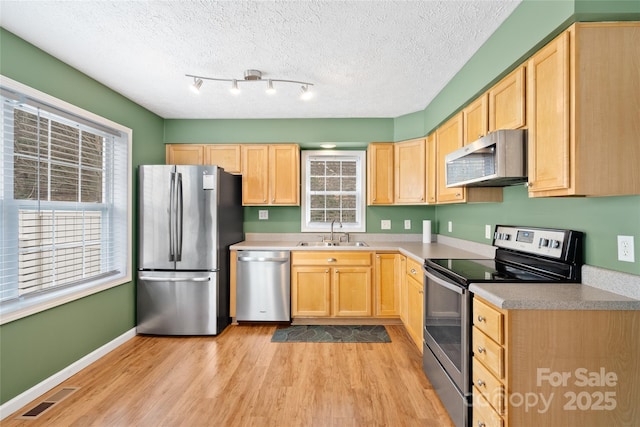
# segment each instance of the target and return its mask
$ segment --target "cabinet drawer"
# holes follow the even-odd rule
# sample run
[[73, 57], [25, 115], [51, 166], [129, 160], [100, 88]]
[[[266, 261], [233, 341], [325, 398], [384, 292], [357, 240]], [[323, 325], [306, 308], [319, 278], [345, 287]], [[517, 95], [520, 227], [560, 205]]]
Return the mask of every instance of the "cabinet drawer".
[[503, 420], [493, 409], [490, 405], [474, 387], [474, 398], [472, 416], [472, 426], [487, 427], [503, 427]]
[[503, 348], [488, 337], [476, 327], [474, 325], [472, 335], [472, 348], [474, 357], [478, 360], [493, 373], [496, 377], [500, 379], [504, 378], [504, 352]]
[[499, 344], [503, 344], [503, 321], [504, 317], [503, 314], [488, 305], [477, 299], [474, 299], [473, 306], [473, 324], [491, 338]]
[[411, 258], [407, 257], [406, 268], [406, 274], [421, 283], [423, 282], [422, 264], [418, 262]]
[[318, 251], [293, 251], [291, 255], [291, 265], [324, 266], [338, 266], [342, 265], [357, 266], [368, 266], [372, 265], [372, 252], [357, 252], [329, 251], [320, 250]]
[[[503, 414], [505, 397], [504, 392], [504, 387], [501, 382], [497, 379], [474, 357], [472, 361], [472, 381], [475, 390], [480, 392], [483, 396], [499, 414]], [[475, 393], [474, 395], [474, 402], [475, 400]]]

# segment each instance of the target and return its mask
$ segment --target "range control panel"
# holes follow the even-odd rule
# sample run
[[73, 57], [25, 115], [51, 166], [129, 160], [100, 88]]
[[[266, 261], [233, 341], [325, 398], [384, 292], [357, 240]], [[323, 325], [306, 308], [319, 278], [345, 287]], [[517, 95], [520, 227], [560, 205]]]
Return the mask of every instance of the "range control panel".
[[528, 228], [524, 227], [497, 225], [494, 235], [493, 245], [500, 248], [510, 249], [537, 255], [561, 259], [563, 258], [565, 251], [565, 247], [568, 243], [568, 236], [570, 232], [567, 230], [562, 230], [530, 227]]

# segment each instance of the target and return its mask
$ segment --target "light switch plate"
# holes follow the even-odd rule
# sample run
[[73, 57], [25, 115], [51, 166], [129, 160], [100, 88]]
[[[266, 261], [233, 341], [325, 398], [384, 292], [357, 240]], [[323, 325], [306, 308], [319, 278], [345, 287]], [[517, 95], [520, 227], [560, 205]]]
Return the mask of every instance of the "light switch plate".
[[267, 210], [259, 210], [259, 220], [268, 220], [269, 216], [269, 211]]
[[381, 229], [383, 230], [387, 230], [391, 229], [391, 220], [381, 220]]
[[487, 239], [491, 239], [491, 227], [488, 223], [486, 226], [485, 224], [485, 238]]
[[404, 229], [406, 230], [410, 230], [411, 228], [411, 220], [407, 220], [409, 219], [405, 220], [404, 221]]
[[452, 221], [448, 221], [448, 232], [451, 233], [453, 229], [453, 225]]

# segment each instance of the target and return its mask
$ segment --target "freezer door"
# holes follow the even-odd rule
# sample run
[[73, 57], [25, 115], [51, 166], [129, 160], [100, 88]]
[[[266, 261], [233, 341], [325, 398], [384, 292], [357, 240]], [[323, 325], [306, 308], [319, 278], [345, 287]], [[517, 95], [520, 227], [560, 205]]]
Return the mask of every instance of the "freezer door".
[[176, 270], [186, 271], [191, 270], [216, 270], [218, 266], [217, 206], [218, 174], [219, 169], [215, 166], [176, 166], [176, 172], [178, 183], [177, 192], [176, 259]]
[[146, 269], [175, 269], [173, 244], [172, 212], [175, 189], [173, 183], [175, 166], [167, 165], [141, 165], [138, 170], [139, 184], [139, 263], [139, 268]]
[[138, 275], [137, 290], [137, 332], [141, 334], [162, 335], [215, 335], [219, 333], [229, 324], [228, 295], [219, 287], [217, 272], [154, 272], [140, 271]]

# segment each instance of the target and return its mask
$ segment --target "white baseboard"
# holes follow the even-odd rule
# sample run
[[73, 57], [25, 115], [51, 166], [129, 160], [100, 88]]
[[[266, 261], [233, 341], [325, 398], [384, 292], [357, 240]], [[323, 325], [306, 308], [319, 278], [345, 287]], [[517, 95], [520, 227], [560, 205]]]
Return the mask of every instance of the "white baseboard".
[[119, 336], [56, 373], [0, 406], [0, 421], [52, 389], [64, 381], [96, 361], [135, 336], [136, 336], [136, 327]]

